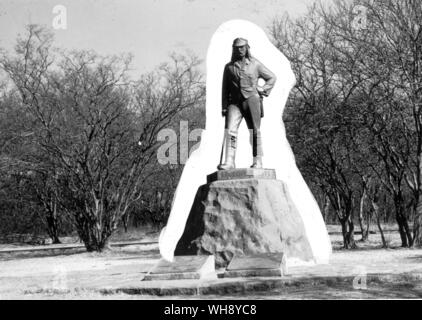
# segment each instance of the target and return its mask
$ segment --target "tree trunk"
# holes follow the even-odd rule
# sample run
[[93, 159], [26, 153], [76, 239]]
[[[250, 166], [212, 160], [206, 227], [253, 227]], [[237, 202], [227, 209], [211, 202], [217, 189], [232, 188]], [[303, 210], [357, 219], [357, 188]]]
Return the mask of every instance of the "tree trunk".
[[401, 246], [404, 247], [408, 247], [407, 236], [405, 232], [402, 220], [402, 218], [398, 216], [397, 215], [396, 220], [398, 225], [400, 237], [401, 239]]
[[404, 213], [404, 210], [402, 198], [400, 194], [396, 194], [394, 198], [396, 214], [396, 220], [399, 228], [399, 232], [402, 244], [400, 245], [403, 247], [409, 247], [412, 243], [412, 236], [410, 232], [410, 229], [408, 225], [407, 219]]
[[353, 219], [349, 219], [348, 223], [349, 229], [348, 240], [348, 244], [350, 248], [351, 249], [355, 249], [357, 247], [356, 244], [354, 237], [354, 224], [352, 220]]
[[406, 216], [403, 216], [403, 222], [404, 228], [407, 238], [408, 242], [408, 246], [411, 247], [413, 246], [414, 239], [413, 238], [412, 233], [409, 226], [408, 222], [408, 218], [407, 220]]
[[344, 245], [343, 248], [346, 249], [355, 249], [356, 245], [354, 237], [354, 225], [352, 219], [351, 220], [350, 217], [345, 219], [341, 219], [340, 221], [342, 228], [343, 241]]
[[402, 247], [408, 247], [412, 246], [413, 242], [413, 238], [411, 233], [410, 230], [407, 219], [403, 212], [399, 212], [399, 213], [396, 218], [399, 227], [399, 231], [402, 243]]
[[391, 212], [392, 211], [391, 206], [387, 206], [387, 197], [386, 193], [384, 193], [383, 198], [384, 210], [383, 208], [384, 214], [383, 213], [384, 219], [384, 223], [388, 223], [390, 222]]
[[88, 238], [87, 241], [83, 240], [85, 246], [88, 252], [102, 252], [106, 250], [110, 250], [111, 248], [109, 242], [109, 238], [104, 238], [99, 240], [92, 237], [90, 238]]
[[376, 218], [378, 229], [379, 230], [382, 242], [382, 247], [384, 248], [388, 248], [388, 244], [385, 238], [383, 230], [381, 225], [380, 216], [378, 215], [377, 214]]
[[413, 230], [413, 236], [414, 242], [413, 240], [413, 245], [418, 247], [422, 247], [422, 196], [419, 196], [417, 206], [415, 212]]
[[413, 235], [414, 240], [413, 245], [417, 247], [422, 247], [422, 215], [417, 215], [414, 220]]
[[359, 216], [358, 218], [362, 236], [361, 235], [361, 240], [362, 242], [366, 242], [368, 239], [368, 230], [365, 228], [364, 223], [364, 218], [363, 213], [364, 209], [364, 205], [367, 194], [367, 192], [366, 187], [364, 187], [360, 201], [359, 212]]
[[123, 215], [122, 220], [125, 234], [126, 233], [128, 232], [128, 230], [129, 214], [127, 213]]
[[59, 225], [59, 221], [57, 211], [57, 204], [55, 201], [52, 204], [47, 217], [46, 216], [47, 228], [47, 232], [52, 241], [53, 244], [60, 244], [61, 242], [59, 238], [59, 232], [60, 228]]
[[110, 249], [109, 243], [109, 239], [112, 234], [111, 230], [105, 226], [102, 226], [92, 220], [88, 222], [87, 219], [82, 217], [83, 218], [77, 218], [77, 229], [79, 236], [83, 242], [88, 252], [101, 252]]
[[371, 199], [371, 204], [375, 215], [375, 219], [376, 219], [378, 229], [380, 233], [382, 243], [382, 247], [384, 248], [388, 248], [388, 245], [385, 238], [381, 223], [381, 216], [380, 209], [376, 201], [372, 200]]
[[326, 195], [324, 195], [325, 201], [324, 200], [323, 215], [324, 221], [326, 224], [330, 221], [328, 221], [329, 217], [330, 207], [330, 201], [328, 196]]
[[369, 240], [369, 236], [371, 227], [371, 212], [372, 211], [368, 210], [366, 218], [367, 218], [366, 221], [366, 232], [365, 237], [368, 241]]
[[47, 230], [48, 234], [51, 239], [53, 244], [60, 244], [61, 242], [59, 238], [59, 233], [57, 225], [57, 221], [54, 221], [55, 219], [51, 217], [47, 217], [47, 225], [48, 223]]

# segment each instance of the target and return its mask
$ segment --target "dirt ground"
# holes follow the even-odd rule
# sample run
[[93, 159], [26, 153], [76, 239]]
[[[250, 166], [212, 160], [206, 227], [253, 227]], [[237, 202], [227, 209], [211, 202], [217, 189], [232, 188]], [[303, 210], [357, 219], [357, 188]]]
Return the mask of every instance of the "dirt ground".
[[[122, 293], [121, 288], [143, 287], [142, 278], [160, 258], [157, 244], [126, 246], [102, 253], [89, 253], [85, 252], [39, 256], [29, 253], [25, 255], [0, 254], [0, 299], [181, 299], [347, 299], [422, 299], [422, 249], [401, 249], [398, 233], [393, 230], [387, 232], [390, 248], [386, 249], [381, 248], [378, 234], [371, 234], [369, 243], [358, 243], [358, 249], [351, 251], [341, 249], [341, 236], [337, 227], [328, 226], [334, 250], [330, 265], [309, 267], [290, 267], [287, 279], [290, 284], [283, 285], [259, 286], [260, 290], [252, 289], [236, 293], [235, 286], [245, 286], [245, 282], [231, 283], [219, 280], [219, 284], [226, 286], [221, 293], [202, 295], [183, 295], [183, 291], [178, 295], [160, 297], [155, 295]], [[193, 284], [185, 281], [180, 285], [188, 287]], [[164, 282], [158, 285], [164, 287], [169, 285]], [[215, 285], [206, 283], [203, 287]], [[155, 235], [150, 235], [150, 241]], [[356, 235], [357, 241], [361, 237]]]

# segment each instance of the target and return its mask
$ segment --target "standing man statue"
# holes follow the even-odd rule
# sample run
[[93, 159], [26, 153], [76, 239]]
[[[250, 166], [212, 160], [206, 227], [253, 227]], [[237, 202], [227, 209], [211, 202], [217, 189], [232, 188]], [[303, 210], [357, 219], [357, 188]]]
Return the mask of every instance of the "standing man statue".
[[[248, 41], [242, 38], [236, 38], [233, 43], [233, 51], [231, 61], [225, 66], [223, 78], [222, 95], [222, 115], [226, 118], [225, 124], [226, 134], [225, 138], [226, 152], [225, 163], [218, 166], [218, 170], [227, 170], [235, 168], [235, 156], [236, 152], [238, 128], [244, 117], [250, 133], [252, 130], [253, 163], [251, 168], [262, 168], [262, 158], [263, 154], [260, 130], [261, 119], [263, 116], [263, 97], [268, 97], [276, 82], [276, 77], [274, 73], [269, 70], [259, 61], [251, 56]], [[258, 86], [258, 81], [261, 77], [265, 81], [265, 85], [261, 87]]]

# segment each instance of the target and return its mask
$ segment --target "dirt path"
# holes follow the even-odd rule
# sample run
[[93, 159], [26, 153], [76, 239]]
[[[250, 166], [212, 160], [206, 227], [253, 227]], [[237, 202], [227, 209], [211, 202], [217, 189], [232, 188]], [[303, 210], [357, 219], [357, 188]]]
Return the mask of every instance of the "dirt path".
[[[399, 249], [387, 250], [334, 251], [330, 265], [307, 267], [290, 267], [288, 276], [282, 281], [271, 279], [221, 279], [199, 284], [195, 280], [175, 282], [141, 282], [142, 278], [160, 258], [157, 245], [148, 246], [129, 246], [101, 254], [89, 253], [18, 259], [0, 259], [0, 299], [154, 299], [158, 296], [147, 294], [154, 288], [167, 288], [176, 296], [166, 296], [165, 299], [181, 298], [196, 299], [200, 298], [213, 299], [240, 299], [244, 298], [259, 299], [345, 299], [392, 298], [407, 299], [422, 298], [422, 250]], [[198, 287], [205, 295], [184, 296], [183, 291]], [[353, 284], [357, 276], [365, 277], [366, 287], [356, 289]], [[143, 295], [126, 294], [135, 288]], [[105, 289], [110, 295], [101, 294]]]

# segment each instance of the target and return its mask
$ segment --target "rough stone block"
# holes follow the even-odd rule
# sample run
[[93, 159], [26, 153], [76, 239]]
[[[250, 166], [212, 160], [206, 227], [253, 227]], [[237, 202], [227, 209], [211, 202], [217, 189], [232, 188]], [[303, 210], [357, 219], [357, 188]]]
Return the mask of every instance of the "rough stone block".
[[313, 260], [312, 252], [302, 219], [290, 197], [287, 187], [282, 181], [266, 179], [239, 179], [216, 181], [199, 188], [182, 236], [177, 245], [174, 255], [214, 255], [217, 267], [226, 267], [234, 256], [240, 256], [278, 252], [282, 252], [289, 258], [297, 258], [303, 261], [309, 261]]
[[173, 262], [169, 262], [163, 259], [162, 258], [144, 278], [143, 281], [160, 280], [169, 280], [192, 279], [218, 279], [215, 270], [215, 261], [214, 256], [175, 256]]
[[224, 274], [224, 278], [243, 277], [280, 277], [287, 273], [286, 258], [283, 253], [270, 253], [266, 254], [260, 254], [244, 256], [239, 257], [235, 256], [231, 261], [228, 266]]

